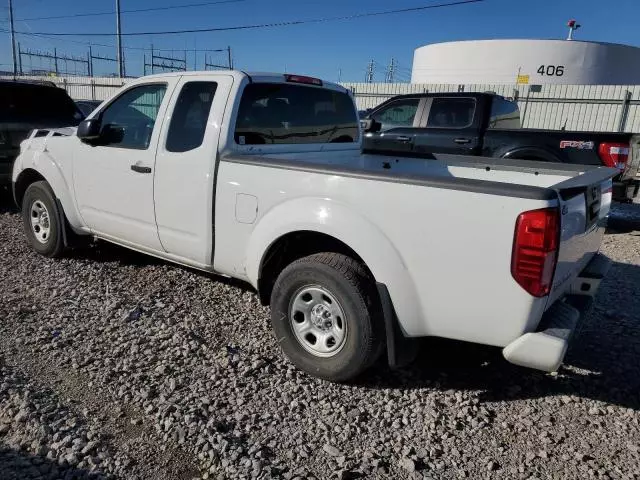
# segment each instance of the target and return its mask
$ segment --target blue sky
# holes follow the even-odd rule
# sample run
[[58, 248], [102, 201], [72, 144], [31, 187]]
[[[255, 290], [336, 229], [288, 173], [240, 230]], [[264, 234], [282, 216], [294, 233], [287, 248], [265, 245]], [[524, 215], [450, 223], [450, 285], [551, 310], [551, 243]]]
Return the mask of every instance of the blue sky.
[[[341, 81], [363, 81], [369, 59], [376, 62], [375, 80], [384, 81], [384, 69], [392, 57], [398, 59], [400, 79], [409, 79], [414, 48], [425, 44], [452, 40], [502, 38], [565, 38], [566, 21], [575, 17], [583, 26], [576, 34], [577, 39], [621, 43], [640, 46], [640, 30], [637, 25], [640, 14], [640, 0], [486, 0], [480, 3], [401, 14], [315, 24], [262, 29], [164, 36], [126, 37], [123, 44], [127, 47], [148, 48], [152, 42], [155, 48], [180, 51], [188, 48], [188, 67], [194, 67], [193, 49], [232, 47], [236, 68], [258, 71], [284, 71], [313, 75], [335, 81], [341, 69]], [[244, 0], [239, 2], [192, 8], [154, 12], [122, 14], [123, 32], [169, 30], [230, 26], [320, 18], [414, 7], [438, 3], [448, 0], [300, 0]], [[26, 18], [109, 11], [114, 9], [115, 0], [95, 0], [84, 2], [73, 0], [13, 0], [17, 32], [115, 32], [115, 17], [105, 16], [44, 20], [18, 20]], [[52, 39], [17, 35], [22, 47], [69, 54], [86, 57], [89, 42], [115, 44], [115, 37], [65, 37]], [[3, 33], [8, 27], [8, 11], [0, 6], [0, 61], [2, 70], [8, 70], [11, 61], [9, 33]], [[194, 3], [198, 0], [121, 0], [122, 10]], [[138, 76], [142, 73], [143, 51], [126, 49], [127, 73]], [[97, 62], [95, 74], [115, 71], [115, 67], [105, 62]], [[94, 47], [94, 53], [114, 57], [115, 49], [106, 47]], [[214, 64], [226, 61], [224, 54], [211, 54]], [[197, 67], [202, 68], [204, 52], [197, 53]], [[34, 68], [43, 67], [38, 61], [33, 61]]]

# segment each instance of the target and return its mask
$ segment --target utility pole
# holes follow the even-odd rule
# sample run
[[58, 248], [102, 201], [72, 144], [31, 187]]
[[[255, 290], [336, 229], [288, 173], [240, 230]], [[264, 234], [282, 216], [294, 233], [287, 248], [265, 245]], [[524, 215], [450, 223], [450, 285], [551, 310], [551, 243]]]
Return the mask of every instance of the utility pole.
[[93, 60], [92, 47], [93, 46], [89, 45], [88, 58], [88, 69], [87, 67], [89, 77], [93, 77]]
[[372, 58], [369, 63], [367, 68], [367, 72], [365, 78], [365, 82], [368, 83], [373, 83], [374, 69], [374, 61]]
[[117, 55], [116, 55], [118, 67], [118, 74], [121, 79], [124, 75], [124, 68], [122, 55], [121, 34], [121, 23], [120, 4], [120, 0], [116, 0], [116, 19], [117, 41]]
[[338, 70], [338, 76], [337, 83], [340, 83], [341, 81], [342, 74], [342, 70], [340, 67]]
[[227, 47], [228, 57], [228, 65], [230, 70], [233, 69], [233, 64], [232, 51], [230, 46]]
[[13, 75], [14, 79], [17, 74], [17, 65], [16, 54], [15, 35], [14, 26], [13, 11], [13, 7], [12, 0], [8, 0], [9, 6], [10, 28], [11, 43], [12, 47]]

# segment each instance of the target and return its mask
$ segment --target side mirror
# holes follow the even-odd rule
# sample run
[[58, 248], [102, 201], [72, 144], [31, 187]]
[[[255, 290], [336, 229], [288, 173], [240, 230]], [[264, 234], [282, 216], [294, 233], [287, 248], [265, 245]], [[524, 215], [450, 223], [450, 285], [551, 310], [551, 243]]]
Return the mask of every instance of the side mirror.
[[367, 118], [362, 120], [361, 121], [361, 126], [364, 132], [369, 133], [374, 133], [380, 131], [382, 124], [371, 118]]
[[81, 140], [85, 141], [89, 141], [96, 140], [100, 138], [101, 128], [101, 122], [97, 119], [93, 118], [91, 119], [83, 120], [78, 126], [77, 131], [77, 135]]

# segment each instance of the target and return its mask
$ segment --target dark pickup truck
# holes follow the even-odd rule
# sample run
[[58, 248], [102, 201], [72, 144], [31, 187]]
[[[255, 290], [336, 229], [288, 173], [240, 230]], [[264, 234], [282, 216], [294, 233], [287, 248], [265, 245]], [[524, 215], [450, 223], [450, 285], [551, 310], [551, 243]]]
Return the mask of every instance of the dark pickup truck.
[[27, 138], [31, 131], [38, 128], [50, 128], [76, 126], [84, 117], [65, 90], [47, 82], [11, 81], [1, 80], [0, 85], [0, 187], [10, 184], [13, 162], [20, 150], [20, 143]]
[[398, 96], [388, 100], [371, 111], [362, 121], [365, 132], [363, 143], [363, 151], [428, 158], [432, 153], [441, 153], [508, 158], [590, 165], [603, 165], [619, 169], [620, 173], [614, 180], [613, 200], [627, 202], [638, 195], [640, 188], [640, 134], [526, 129], [520, 128], [520, 115], [517, 103], [491, 93], [427, 93]]

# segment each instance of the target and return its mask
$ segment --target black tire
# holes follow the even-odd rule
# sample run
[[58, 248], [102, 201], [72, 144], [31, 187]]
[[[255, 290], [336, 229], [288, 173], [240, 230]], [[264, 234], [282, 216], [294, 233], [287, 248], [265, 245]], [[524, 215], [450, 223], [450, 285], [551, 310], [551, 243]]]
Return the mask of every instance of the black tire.
[[[287, 357], [300, 369], [314, 376], [331, 381], [340, 382], [352, 379], [373, 364], [383, 350], [384, 326], [379, 299], [375, 287], [375, 283], [362, 264], [347, 256], [334, 253], [319, 253], [299, 259], [286, 267], [277, 278], [271, 296], [271, 321], [276, 339]], [[318, 356], [304, 348], [293, 330], [293, 321], [290, 317], [293, 301], [303, 288], [318, 286], [330, 293], [337, 301], [343, 312], [346, 332], [340, 350], [328, 357]]]
[[[29, 243], [34, 250], [42, 255], [52, 258], [61, 256], [64, 250], [64, 243], [62, 229], [66, 227], [60, 220], [62, 216], [57, 204], [53, 191], [46, 181], [33, 182], [26, 190], [22, 202], [22, 213], [24, 229]], [[34, 230], [31, 219], [32, 215], [32, 207], [39, 202], [46, 209], [48, 220], [49, 229], [45, 238], [38, 239]]]

